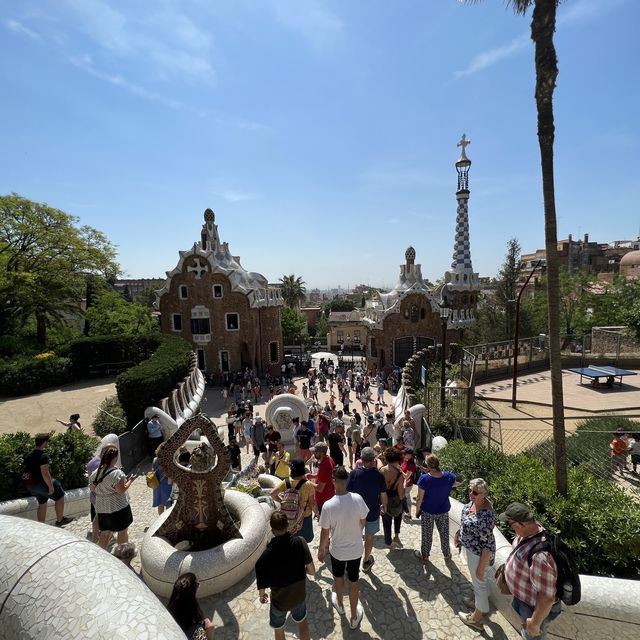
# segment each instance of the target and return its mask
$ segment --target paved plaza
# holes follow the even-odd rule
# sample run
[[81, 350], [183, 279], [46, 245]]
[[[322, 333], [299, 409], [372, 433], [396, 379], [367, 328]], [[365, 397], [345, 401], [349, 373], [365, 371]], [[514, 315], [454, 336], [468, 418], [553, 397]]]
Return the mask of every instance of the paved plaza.
[[[480, 637], [478, 633], [465, 626], [458, 618], [458, 611], [467, 611], [462, 598], [473, 594], [466, 563], [455, 553], [452, 561], [445, 562], [439, 550], [436, 532], [428, 571], [414, 558], [413, 551], [420, 546], [420, 526], [418, 520], [403, 523], [400, 535], [404, 548], [390, 551], [385, 549], [381, 530], [374, 547], [375, 563], [371, 572], [360, 577], [361, 599], [365, 614], [359, 630], [351, 630], [346, 616], [338, 616], [329, 601], [333, 580], [327, 564], [317, 562], [318, 526], [315, 522], [315, 538], [310, 546], [317, 568], [316, 576], [308, 582], [308, 612], [312, 638], [368, 638], [385, 640], [396, 637], [408, 640], [426, 638], [433, 640], [448, 638], [470, 639]], [[268, 625], [268, 605], [260, 605], [253, 573], [237, 585], [218, 595], [202, 599], [201, 604], [205, 615], [210, 617], [218, 628], [216, 639], [266, 639], [274, 637]], [[47, 400], [48, 395], [58, 404], [61, 391], [55, 390], [37, 395], [37, 404], [30, 397], [12, 401], [17, 418], [8, 430], [3, 424], [3, 431], [24, 429], [22, 420], [29, 421], [37, 429], [53, 427]], [[140, 546], [145, 531], [158, 515], [151, 505], [152, 493], [141, 476], [129, 490], [135, 520], [129, 530], [131, 540]], [[88, 386], [73, 389], [73, 407], [54, 406], [63, 416], [80, 407], [89, 415], [91, 401], [98, 403], [108, 394], [109, 385], [103, 380], [95, 388]], [[486, 626], [485, 638], [514, 639], [520, 637], [499, 613], [494, 612]], [[219, 389], [207, 389], [207, 398], [202, 408], [219, 426], [226, 410]], [[65, 530], [83, 538], [90, 538], [91, 527], [88, 514], [74, 520]], [[286, 628], [288, 637], [297, 637], [297, 626], [288, 620]], [[137, 573], [141, 570], [138, 555], [132, 564]], [[141, 473], [151, 468], [148, 461], [138, 468]], [[263, 416], [265, 403], [260, 403], [256, 409]], [[392, 399], [387, 393], [385, 400], [389, 406]], [[39, 416], [44, 416], [45, 424], [39, 423]], [[250, 459], [244, 454], [243, 465]], [[320, 394], [323, 403], [325, 394]]]

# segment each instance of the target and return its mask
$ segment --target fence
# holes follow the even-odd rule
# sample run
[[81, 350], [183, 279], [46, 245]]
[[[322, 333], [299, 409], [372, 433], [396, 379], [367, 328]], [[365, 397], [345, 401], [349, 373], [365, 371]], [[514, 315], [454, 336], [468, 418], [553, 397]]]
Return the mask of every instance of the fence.
[[[633, 433], [640, 433], [640, 422], [632, 420], [640, 415], [610, 416], [565, 417], [566, 429], [566, 454], [568, 467], [582, 467], [597, 477], [617, 484], [640, 498], [640, 464], [637, 465], [637, 474], [633, 474], [633, 466], [628, 452], [621, 472], [617, 469], [611, 455], [610, 445], [616, 431], [627, 433], [631, 441]], [[456, 419], [455, 436], [469, 442], [478, 442], [488, 447], [498, 448], [507, 454], [523, 454], [539, 460], [548, 466], [554, 466], [555, 462], [552, 423], [552, 417], [531, 419], [532, 424], [531, 428], [523, 428], [514, 422], [522, 423], [522, 418], [514, 419], [504, 418], [497, 420], [489, 413], [485, 407], [481, 407], [485, 416], [473, 418], [473, 422], [463, 419]]]
[[612, 360], [617, 365], [621, 357], [636, 357], [640, 356], [640, 344], [629, 328], [625, 327], [593, 327], [591, 337], [591, 342], [589, 349], [593, 355]]
[[[469, 415], [469, 408], [470, 390], [466, 388], [450, 387], [428, 386], [424, 388], [423, 397], [423, 403], [427, 409], [426, 416], [427, 422], [431, 425], [437, 424], [446, 421], [454, 420], [460, 417], [465, 417]], [[441, 393], [444, 388], [444, 394]]]

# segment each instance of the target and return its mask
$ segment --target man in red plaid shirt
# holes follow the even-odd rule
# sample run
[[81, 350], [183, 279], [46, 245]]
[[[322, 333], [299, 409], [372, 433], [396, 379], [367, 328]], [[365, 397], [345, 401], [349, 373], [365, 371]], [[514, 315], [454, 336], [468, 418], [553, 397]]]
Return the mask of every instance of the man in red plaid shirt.
[[528, 554], [532, 547], [544, 538], [542, 525], [535, 519], [535, 515], [522, 503], [511, 503], [503, 513], [498, 516], [500, 520], [509, 524], [516, 534], [513, 544], [513, 549], [505, 564], [504, 576], [510, 590], [514, 597], [512, 605], [522, 622], [521, 636], [525, 640], [544, 640], [547, 625], [561, 613], [561, 605], [556, 595], [556, 584], [558, 572], [555, 560], [550, 553], [541, 551], [533, 555], [531, 566], [528, 565]]

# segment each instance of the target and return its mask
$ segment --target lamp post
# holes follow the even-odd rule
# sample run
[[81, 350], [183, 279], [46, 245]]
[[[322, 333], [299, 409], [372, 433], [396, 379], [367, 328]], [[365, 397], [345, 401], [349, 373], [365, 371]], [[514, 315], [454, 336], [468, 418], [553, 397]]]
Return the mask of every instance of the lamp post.
[[523, 286], [521, 287], [516, 301], [515, 314], [514, 345], [513, 380], [512, 378], [512, 408], [516, 409], [517, 401], [517, 383], [518, 365], [519, 343], [520, 319], [520, 306], [521, 298], [525, 290], [537, 268], [542, 264], [540, 259], [533, 267]]
[[441, 388], [440, 403], [441, 413], [444, 413], [445, 405], [445, 395], [446, 373], [446, 348], [447, 334], [448, 320], [451, 310], [451, 309], [441, 304], [440, 309], [440, 315], [442, 326], [442, 346], [441, 369]]

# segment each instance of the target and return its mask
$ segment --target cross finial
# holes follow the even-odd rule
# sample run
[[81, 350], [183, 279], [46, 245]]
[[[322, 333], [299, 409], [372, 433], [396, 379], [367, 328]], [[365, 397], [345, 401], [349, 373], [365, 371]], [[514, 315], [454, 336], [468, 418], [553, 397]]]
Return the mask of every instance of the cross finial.
[[458, 147], [461, 147], [461, 155], [460, 160], [468, 160], [467, 156], [466, 155], [466, 147], [472, 142], [466, 138], [466, 134], [463, 134], [460, 141], [457, 144]]

